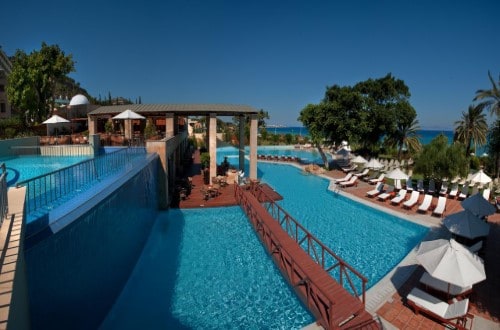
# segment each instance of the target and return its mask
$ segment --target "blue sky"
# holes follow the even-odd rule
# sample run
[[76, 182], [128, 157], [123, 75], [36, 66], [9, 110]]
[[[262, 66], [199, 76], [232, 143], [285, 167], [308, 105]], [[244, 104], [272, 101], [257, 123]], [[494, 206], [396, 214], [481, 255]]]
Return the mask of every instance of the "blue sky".
[[327, 87], [335, 84], [346, 86], [371, 78], [379, 78], [391, 73], [409, 86], [412, 95], [410, 101], [416, 110], [421, 127], [428, 129], [449, 129], [470, 105], [477, 89], [485, 89], [491, 86], [487, 76], [489, 69], [497, 81], [500, 73], [500, 37], [498, 20], [499, 0], [477, 1], [199, 1], [67, 1], [9, 1], [2, 6], [0, 45], [9, 56], [18, 48], [28, 53], [40, 47], [42, 41], [59, 46], [76, 61], [76, 71], [70, 75], [94, 96], [122, 96], [135, 100], [140, 96], [143, 103], [222, 103], [245, 104], [270, 112], [270, 124], [296, 125], [300, 111], [309, 103], [319, 103]]

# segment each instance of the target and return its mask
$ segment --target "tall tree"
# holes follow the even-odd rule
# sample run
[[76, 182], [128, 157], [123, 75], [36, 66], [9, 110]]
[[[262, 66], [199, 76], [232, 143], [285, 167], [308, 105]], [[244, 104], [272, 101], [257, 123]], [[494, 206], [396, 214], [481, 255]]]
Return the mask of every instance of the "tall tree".
[[488, 127], [485, 114], [483, 112], [483, 105], [480, 104], [475, 106], [470, 105], [467, 112], [462, 112], [462, 118], [455, 122], [455, 136], [457, 141], [463, 143], [466, 147], [466, 155], [468, 158], [473, 145], [475, 150], [478, 145], [485, 145], [487, 141]]
[[404, 147], [411, 153], [416, 153], [420, 151], [422, 146], [419, 137], [418, 132], [420, 128], [418, 120], [414, 119], [409, 125], [407, 122], [401, 122], [396, 125], [396, 129], [388, 135], [386, 143], [387, 142], [390, 146], [394, 146], [398, 148], [398, 159], [401, 160], [401, 154]]
[[12, 71], [8, 78], [7, 96], [12, 105], [17, 109], [24, 112], [22, 114], [28, 124], [34, 123], [38, 123], [46, 119], [52, 113], [54, 105], [54, 99], [57, 83], [62, 82], [66, 75], [74, 70], [74, 62], [71, 55], [67, 55], [60, 49], [58, 45], [48, 45], [43, 41], [39, 51], [34, 51], [28, 55], [21, 50], [17, 50], [14, 56]]
[[490, 72], [488, 70], [488, 76], [490, 81], [492, 85], [492, 89], [481, 90], [483, 89], [477, 91], [475, 96], [474, 101], [482, 101], [480, 104], [486, 109], [488, 109], [492, 115], [495, 114], [500, 117], [500, 74], [499, 77], [499, 81], [497, 85], [492, 77]]
[[500, 176], [500, 119], [497, 119], [490, 129], [489, 138], [488, 152], [488, 156], [490, 159], [492, 166], [492, 170], [496, 175], [498, 179]]

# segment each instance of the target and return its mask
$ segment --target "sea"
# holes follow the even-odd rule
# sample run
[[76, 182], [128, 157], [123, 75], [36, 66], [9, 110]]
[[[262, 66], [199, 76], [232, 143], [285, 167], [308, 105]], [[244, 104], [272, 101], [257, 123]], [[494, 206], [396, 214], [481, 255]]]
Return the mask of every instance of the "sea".
[[[420, 137], [420, 142], [424, 145], [429, 144], [434, 138], [440, 134], [444, 135], [448, 138], [448, 142], [451, 144], [453, 140], [454, 131], [450, 130], [421, 130], [417, 132]], [[268, 133], [279, 134], [287, 134], [307, 136], [310, 134], [305, 127], [296, 126], [284, 127], [267, 127], [266, 129]], [[486, 151], [486, 146], [480, 146], [477, 151], [477, 155], [483, 155]]]

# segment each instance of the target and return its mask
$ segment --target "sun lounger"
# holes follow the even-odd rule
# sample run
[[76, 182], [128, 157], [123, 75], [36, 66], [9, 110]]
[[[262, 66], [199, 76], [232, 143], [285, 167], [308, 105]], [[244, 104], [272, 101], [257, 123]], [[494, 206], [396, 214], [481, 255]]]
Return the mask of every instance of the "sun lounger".
[[429, 180], [429, 184], [428, 188], [427, 193], [432, 195], [436, 192], [435, 185], [435, 181], [432, 179]]
[[385, 176], [385, 174], [383, 173], [381, 174], [380, 174], [378, 178], [374, 179], [372, 179], [368, 182], [371, 184], [375, 184], [379, 182], [382, 182], [384, 180]]
[[406, 182], [406, 190], [408, 191], [412, 191], [414, 190], [412, 181], [411, 177], [407, 179]]
[[374, 197], [378, 195], [383, 191], [384, 183], [380, 182], [379, 182], [374, 189], [367, 192], [366, 195], [370, 197]]
[[375, 179], [381, 174], [378, 172], [374, 172], [372, 175], [364, 177], [365, 178], [361, 178], [365, 181], [368, 182], [373, 179]]
[[421, 212], [426, 213], [429, 208], [432, 202], [433, 196], [428, 194], [426, 194], [422, 202], [418, 208], [418, 211]]
[[341, 182], [340, 181], [339, 186], [341, 186], [343, 188], [357, 185], [357, 180], [359, 179], [355, 176], [352, 176], [350, 180], [349, 181]]
[[412, 191], [411, 195], [409, 199], [403, 203], [403, 207], [410, 209], [411, 208], [418, 202], [420, 196], [420, 192], [416, 191]]
[[353, 171], [357, 168], [357, 165], [354, 164], [348, 167], [342, 167], [342, 171], [346, 173]]
[[490, 197], [490, 192], [491, 192], [490, 188], [487, 188], [483, 190], [482, 195], [483, 193], [483, 198], [488, 201], [489, 201]]
[[450, 191], [448, 195], [451, 198], [455, 198], [457, 196], [458, 192], [458, 183], [454, 182], [452, 186]]
[[459, 296], [464, 297], [472, 292], [472, 286], [462, 287], [455, 285], [449, 283], [435, 278], [431, 276], [428, 272], [424, 272], [419, 281], [428, 289], [432, 289], [446, 294], [454, 297]]
[[433, 214], [440, 215], [438, 216], [443, 216], [444, 213], [446, 208], [446, 197], [442, 196], [439, 196], [436, 208], [433, 210]]
[[439, 192], [439, 195], [444, 196], [447, 194], [448, 190], [448, 182], [443, 182], [441, 188]]
[[361, 178], [367, 175], [368, 175], [369, 169], [365, 169], [361, 172], [360, 172], [353, 174], [359, 178]]
[[378, 195], [378, 199], [381, 201], [385, 201], [386, 200], [393, 195], [394, 190], [394, 186], [389, 185], [387, 190], [386, 190], [382, 193]]
[[466, 197], [467, 199], [468, 194], [469, 186], [466, 182], [462, 187], [460, 194], [458, 195], [458, 199], [461, 200], [465, 199]]
[[353, 175], [352, 173], [348, 173], [344, 178], [335, 179], [333, 180], [335, 183], [346, 182], [344, 181], [349, 181]]
[[394, 204], [398, 204], [402, 202], [405, 198], [407, 193], [406, 189], [401, 189], [395, 197], [391, 199], [391, 203]]
[[455, 301], [451, 304], [441, 300], [415, 287], [407, 296], [407, 302], [414, 310], [416, 314], [422, 313], [430, 316], [435, 319], [436, 319], [443, 323], [459, 329], [466, 329], [468, 319], [470, 319], [470, 325], [471, 329], [474, 316], [468, 313], [469, 299], [465, 299], [460, 301]]
[[396, 190], [398, 190], [402, 189], [402, 187], [401, 180], [399, 179], [395, 179], [394, 182], [394, 186]]
[[417, 191], [422, 192], [420, 193], [424, 193], [424, 189], [423, 180], [421, 179], [420, 178], [417, 182]]

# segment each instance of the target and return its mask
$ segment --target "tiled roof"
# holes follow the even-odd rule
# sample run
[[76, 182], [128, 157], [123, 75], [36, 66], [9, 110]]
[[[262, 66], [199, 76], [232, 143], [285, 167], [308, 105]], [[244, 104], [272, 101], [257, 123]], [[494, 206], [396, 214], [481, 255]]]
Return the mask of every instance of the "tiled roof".
[[91, 117], [92, 115], [117, 114], [129, 109], [139, 114], [158, 113], [174, 113], [186, 115], [205, 115], [211, 113], [215, 113], [218, 115], [224, 115], [231, 116], [239, 114], [255, 114], [259, 111], [249, 106], [243, 105], [219, 104], [130, 104], [126, 105], [102, 106], [88, 113]]

